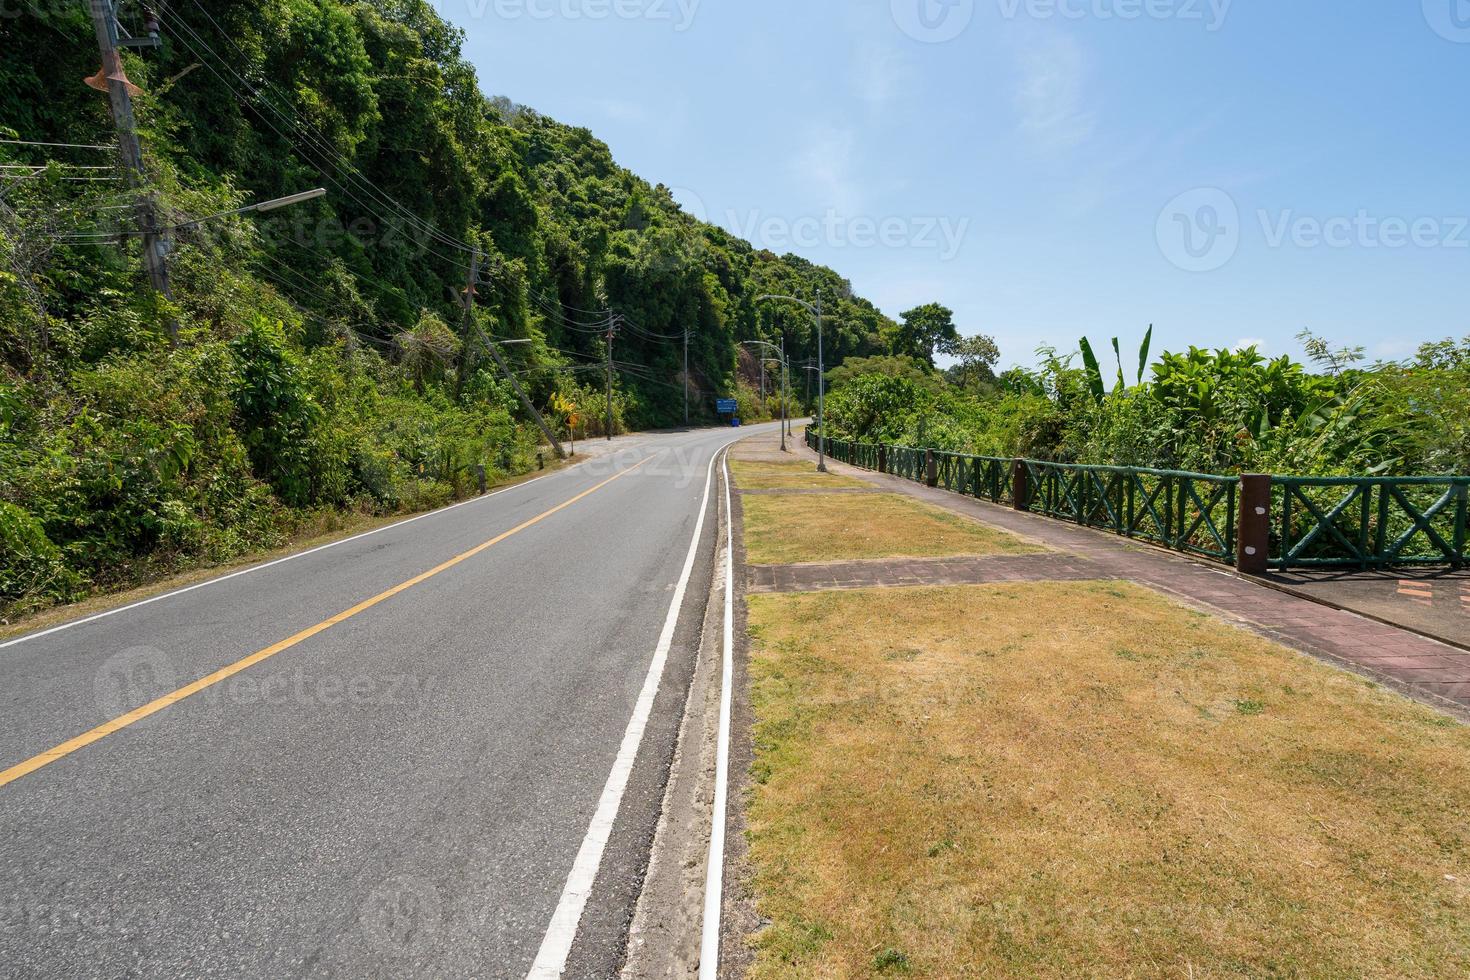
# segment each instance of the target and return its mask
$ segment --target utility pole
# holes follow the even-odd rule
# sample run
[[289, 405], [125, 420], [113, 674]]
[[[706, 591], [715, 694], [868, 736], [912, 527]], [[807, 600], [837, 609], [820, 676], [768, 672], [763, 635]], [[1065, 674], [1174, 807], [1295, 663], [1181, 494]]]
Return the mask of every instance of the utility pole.
[[684, 427], [689, 428], [689, 378], [688, 355], [689, 331], [686, 325], [683, 335], [684, 411]]
[[501, 354], [498, 347], [483, 332], [474, 313], [475, 296], [479, 275], [480, 253], [476, 248], [472, 253], [468, 284], [465, 300], [466, 321], [476, 337], [488, 351], [512, 386], [522, 405], [534, 420], [559, 459], [565, 459], [564, 451], [551, 429], [529, 399]]
[[[145, 177], [141, 147], [135, 129], [130, 89], [120, 58], [117, 22], [112, 0], [88, 0], [101, 56], [101, 72], [87, 83], [108, 93], [122, 161], [130, 176], [130, 184], [142, 193], [137, 206], [137, 217], [141, 235], [143, 264], [154, 292], [171, 302], [172, 297], [162, 240], [159, 235], [154, 203], [145, 188]], [[168, 314], [164, 322], [172, 346], [178, 340], [178, 323]]]
[[613, 343], [618, 322], [618, 315], [614, 314], [610, 322], [606, 336], [606, 439], [610, 442], [612, 438], [613, 416], [612, 389], [612, 353]]
[[818, 337], [818, 422], [819, 462], [817, 468], [819, 472], [826, 472], [825, 459], [825, 437], [824, 404], [825, 376], [821, 303], [821, 289], [817, 286], [815, 312]]
[[480, 256], [477, 249], [471, 256], [463, 301], [464, 314], [462, 331], [465, 338], [465, 359], [456, 377], [454, 392], [456, 399], [460, 396], [466, 376], [470, 375], [474, 367], [476, 346], [470, 341], [476, 331], [477, 324], [474, 312], [474, 307], [480, 268]]
[[789, 365], [784, 348], [784, 331], [781, 335], [781, 365], [782, 369], [781, 426], [782, 433], [781, 450], [786, 452], [785, 439], [790, 433], [789, 404]]

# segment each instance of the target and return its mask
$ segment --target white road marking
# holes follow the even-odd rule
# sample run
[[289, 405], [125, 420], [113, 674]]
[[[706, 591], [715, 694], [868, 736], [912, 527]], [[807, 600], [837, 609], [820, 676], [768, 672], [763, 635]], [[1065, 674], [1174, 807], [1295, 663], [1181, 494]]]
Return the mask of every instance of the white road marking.
[[723, 878], [723, 862], [725, 845], [733, 671], [733, 522], [727, 452], [723, 465], [725, 508], [727, 527], [725, 565], [722, 670], [714, 795], [705, 889], [699, 974], [700, 980], [716, 980], [719, 964]]
[[528, 975], [528, 980], [556, 980], [562, 975], [621, 803], [656, 697], [697, 553], [709, 499], [714, 465], [721, 451], [716, 450], [707, 468], [706, 481], [697, 519], [686, 558], [647, 675], [590, 825], [580, 846], [557, 906]]
[[194, 591], [223, 583], [230, 580], [315, 554], [319, 552], [404, 526], [425, 519], [438, 516], [458, 508], [481, 502], [507, 492], [525, 487], [556, 474], [549, 473], [524, 482], [346, 538], [185, 587], [19, 637], [0, 643], [2, 649], [40, 638]]

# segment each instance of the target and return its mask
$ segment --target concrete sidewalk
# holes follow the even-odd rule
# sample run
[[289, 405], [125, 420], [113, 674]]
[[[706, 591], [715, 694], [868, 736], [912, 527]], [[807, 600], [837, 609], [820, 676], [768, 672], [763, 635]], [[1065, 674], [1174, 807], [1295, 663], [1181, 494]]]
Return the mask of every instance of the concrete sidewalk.
[[[833, 472], [860, 478], [891, 492], [902, 493], [1037, 541], [1066, 555], [1086, 560], [1103, 577], [1138, 582], [1243, 626], [1284, 645], [1366, 676], [1413, 698], [1470, 721], [1470, 651], [1359, 615], [1274, 589], [1241, 576], [1228, 567], [1210, 564], [1109, 534], [1018, 511], [1000, 505], [836, 462], [829, 457], [826, 464]], [[816, 454], [801, 441], [788, 440], [794, 458], [816, 460]]]

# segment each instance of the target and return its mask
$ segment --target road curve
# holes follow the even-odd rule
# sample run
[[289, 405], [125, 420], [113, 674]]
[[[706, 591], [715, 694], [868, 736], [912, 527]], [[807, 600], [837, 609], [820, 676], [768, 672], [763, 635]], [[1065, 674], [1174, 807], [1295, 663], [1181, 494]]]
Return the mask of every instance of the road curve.
[[566, 963], [566, 976], [606, 976], [616, 968], [646, 861], [707, 595], [715, 543], [718, 476], [704, 497], [711, 458], [741, 432], [722, 429], [628, 439], [619, 452], [474, 501], [226, 580], [0, 647], [0, 961], [11, 976], [525, 976], [544, 943], [650, 671], [705, 500], [704, 520], [662, 680]]

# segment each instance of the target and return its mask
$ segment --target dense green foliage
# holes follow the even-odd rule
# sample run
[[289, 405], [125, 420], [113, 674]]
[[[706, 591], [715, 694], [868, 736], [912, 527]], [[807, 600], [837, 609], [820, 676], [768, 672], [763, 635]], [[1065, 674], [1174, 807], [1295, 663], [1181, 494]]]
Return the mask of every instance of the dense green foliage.
[[1418, 474], [1470, 474], [1470, 339], [1427, 344], [1409, 361], [1358, 367], [1361, 351], [1334, 350], [1316, 338], [1304, 335], [1317, 371], [1284, 357], [1268, 361], [1254, 349], [1164, 353], [1148, 367], [1148, 341], [1141, 347], [1136, 384], [1126, 384], [1122, 353], [1114, 341], [1117, 383], [1106, 385], [1101, 362], [1084, 341], [1080, 366], [1051, 350], [1043, 350], [1040, 370], [1012, 369], [987, 380], [988, 371], [951, 370], [948, 383], [938, 375], [917, 379], [888, 372], [837, 373], [826, 403], [829, 434], [836, 438], [931, 447], [976, 454], [1225, 473], [1247, 471], [1310, 475]]
[[[625, 317], [614, 341], [616, 427], [654, 427], [683, 421], [683, 337], [687, 329], [694, 418], [712, 421], [713, 398], [737, 392], [738, 341], [783, 339], [796, 367], [817, 352], [812, 319], [795, 305], [755, 301], [763, 293], [825, 296], [827, 360], [889, 353], [900, 340], [925, 358], [946, 333], [930, 308], [909, 331], [851, 292], [835, 271], [760, 250], [680, 211], [667, 190], [623, 170], [593, 135], [484, 94], [460, 50], [460, 36], [420, 0], [267, 0], [249, 4], [188, 0], [162, 8], [164, 48], [126, 57], [149, 171], [142, 189], [122, 179], [112, 152], [0, 143], [0, 163], [49, 165], [0, 189], [0, 608], [64, 599], [200, 561], [221, 561], [332, 523], [343, 510], [383, 514], [435, 504], [470, 489], [476, 464], [497, 477], [534, 466], [535, 434], [481, 338], [529, 340], [503, 350], [534, 402], [582, 436], [601, 433], [606, 310]], [[0, 21], [0, 138], [96, 145], [113, 142], [106, 97], [80, 83], [98, 67], [93, 27], [83, 5], [38, 5]], [[150, 196], [169, 235], [174, 303], [161, 303], [143, 283], [133, 214], [142, 194]], [[189, 221], [319, 185], [326, 196], [268, 213]], [[462, 309], [472, 250], [483, 254], [473, 323]], [[138, 7], [123, 6], [124, 26], [137, 32]], [[182, 328], [176, 348], [165, 339], [170, 318]]]

